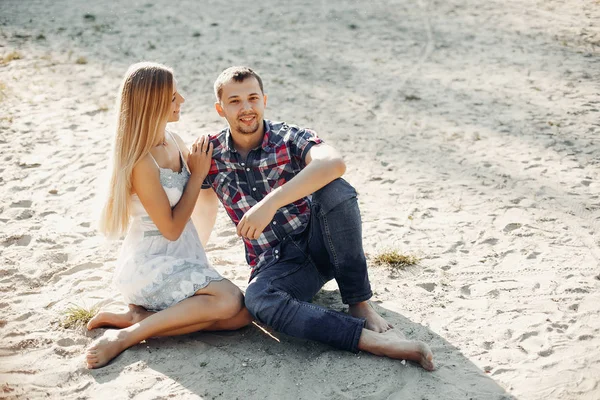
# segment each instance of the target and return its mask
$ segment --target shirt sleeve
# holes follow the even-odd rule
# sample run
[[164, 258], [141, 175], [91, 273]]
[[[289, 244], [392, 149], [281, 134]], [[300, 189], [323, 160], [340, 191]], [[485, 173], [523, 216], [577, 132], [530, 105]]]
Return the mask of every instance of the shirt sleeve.
[[211, 165], [208, 173], [202, 184], [201, 189], [207, 189], [211, 188], [213, 183], [215, 174], [218, 172], [214, 158], [215, 150], [220, 145], [218, 139], [216, 135], [209, 135], [211, 141], [214, 147], [213, 150], [213, 158], [211, 161]]
[[318, 137], [316, 132], [310, 129], [302, 128], [304, 129], [299, 129], [294, 132], [291, 137], [290, 144], [291, 151], [294, 157], [304, 166], [306, 165], [305, 159], [308, 152], [313, 145], [319, 144], [324, 141]]

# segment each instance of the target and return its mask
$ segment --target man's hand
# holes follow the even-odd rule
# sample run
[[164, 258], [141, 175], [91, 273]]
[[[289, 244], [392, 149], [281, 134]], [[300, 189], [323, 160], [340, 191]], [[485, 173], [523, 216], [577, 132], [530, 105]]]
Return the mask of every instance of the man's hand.
[[272, 220], [277, 210], [272, 201], [269, 201], [269, 198], [265, 198], [255, 205], [242, 217], [237, 226], [237, 235], [254, 240], [258, 239], [266, 227]]

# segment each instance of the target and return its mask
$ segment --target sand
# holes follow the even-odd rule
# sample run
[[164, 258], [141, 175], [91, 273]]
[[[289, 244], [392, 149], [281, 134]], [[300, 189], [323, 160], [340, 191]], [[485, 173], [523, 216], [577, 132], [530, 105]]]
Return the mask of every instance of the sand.
[[[600, 398], [600, 184], [600, 118], [600, 14], [598, 1], [359, 1], [241, 2], [194, 1], [118, 2], [3, 0], [0, 6], [0, 398], [115, 399], [445, 399], [596, 400]], [[414, 365], [363, 354], [352, 354], [252, 326], [238, 332], [208, 333], [149, 340], [126, 351], [103, 369], [88, 371], [83, 364], [83, 351], [103, 330], [88, 332], [60, 327], [66, 309], [73, 305], [119, 310], [126, 305], [110, 283], [119, 242], [106, 242], [94, 229], [115, 119], [114, 104], [120, 80], [129, 64], [142, 60], [160, 61], [174, 67], [185, 100], [181, 121], [172, 126], [189, 144], [200, 134], [217, 132], [224, 124], [213, 109], [212, 83], [221, 70], [236, 63], [252, 66], [262, 75], [269, 99], [266, 117], [312, 128], [343, 153], [348, 166], [346, 177], [359, 192], [375, 307], [410, 337], [431, 343], [438, 368], [431, 374]], [[242, 245], [222, 209], [206, 253], [221, 273], [245, 290], [248, 276]], [[374, 264], [375, 256], [391, 249], [422, 258], [419, 264], [401, 271]], [[329, 283], [314, 302], [345, 311], [335, 284]]]

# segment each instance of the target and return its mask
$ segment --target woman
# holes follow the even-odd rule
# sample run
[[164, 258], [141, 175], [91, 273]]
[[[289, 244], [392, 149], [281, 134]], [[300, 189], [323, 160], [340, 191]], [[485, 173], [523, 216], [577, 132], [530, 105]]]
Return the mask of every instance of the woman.
[[109, 237], [117, 237], [126, 234], [117, 263], [114, 280], [127, 302], [131, 303], [127, 312], [119, 313], [101, 312], [88, 323], [88, 329], [109, 326], [121, 329], [107, 331], [88, 348], [86, 358], [88, 368], [100, 368], [126, 349], [149, 337], [178, 335], [203, 330], [231, 330], [240, 328], [250, 323], [252, 318], [243, 305], [243, 296], [240, 290], [211, 267], [190, 218], [200, 192], [202, 183], [209, 170], [213, 148], [206, 137], [197, 140], [188, 152], [179, 136], [166, 130], [167, 123], [178, 121], [183, 97], [178, 92], [172, 71], [163, 65], [152, 63], [137, 63], [129, 68], [122, 83], [118, 124], [114, 145], [114, 157], [108, 199], [101, 214], [100, 230]]

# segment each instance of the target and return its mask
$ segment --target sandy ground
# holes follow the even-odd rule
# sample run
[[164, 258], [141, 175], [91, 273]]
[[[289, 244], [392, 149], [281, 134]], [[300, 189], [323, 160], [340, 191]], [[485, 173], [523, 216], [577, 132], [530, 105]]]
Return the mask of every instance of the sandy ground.
[[[600, 399], [600, 184], [600, 111], [600, 4], [596, 1], [525, 0], [359, 1], [238, 2], [196, 1], [115, 2], [4, 0], [0, 2], [0, 238], [0, 398], [407, 399], [565, 399]], [[118, 243], [106, 243], [94, 226], [115, 118], [114, 105], [120, 79], [130, 63], [149, 59], [173, 66], [186, 101], [177, 130], [188, 143], [201, 133], [215, 132], [224, 125], [213, 109], [212, 83], [222, 69], [233, 64], [249, 64], [262, 74], [269, 99], [267, 117], [313, 128], [344, 154], [348, 167], [346, 178], [358, 188], [363, 216], [365, 248], [371, 258], [389, 248], [422, 257], [420, 264], [400, 273], [370, 264], [375, 306], [410, 337], [430, 342], [439, 369], [429, 374], [418, 367], [365, 354], [352, 354], [252, 327], [233, 333], [202, 333], [167, 339], [152, 339], [125, 352], [103, 370], [84, 370], [82, 351], [101, 331], [89, 333], [59, 327], [63, 313], [71, 304], [121, 309], [124, 302], [110, 284]], [[241, 243], [222, 211], [206, 252], [218, 270], [244, 290], [248, 276]], [[328, 284], [314, 301], [345, 310], [334, 284]]]

